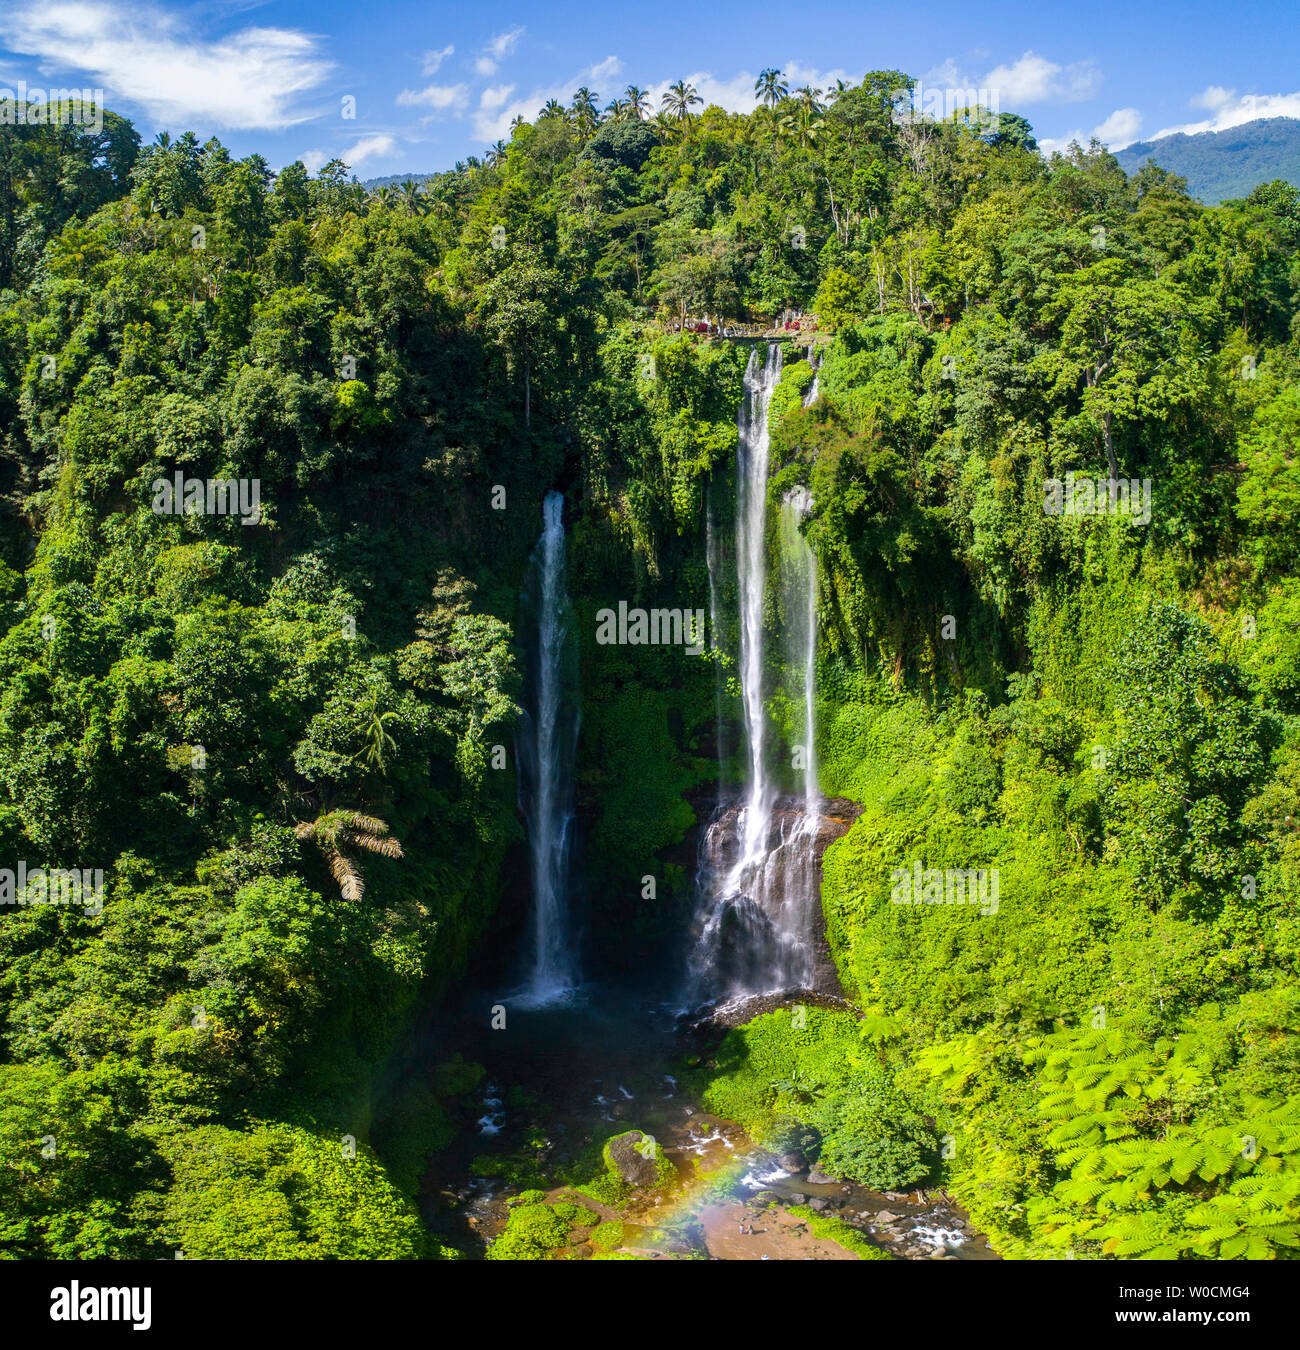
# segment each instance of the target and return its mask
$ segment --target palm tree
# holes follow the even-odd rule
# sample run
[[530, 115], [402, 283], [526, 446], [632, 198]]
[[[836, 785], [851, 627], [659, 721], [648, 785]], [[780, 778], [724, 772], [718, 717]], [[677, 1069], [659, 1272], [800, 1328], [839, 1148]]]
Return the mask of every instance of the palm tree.
[[788, 87], [783, 81], [783, 73], [773, 68], [769, 68], [762, 71], [755, 83], [754, 90], [762, 102], [772, 109], [790, 93]]
[[818, 101], [822, 91], [805, 86], [796, 90], [796, 96], [799, 107], [808, 115], [823, 112], [823, 105]]
[[850, 86], [842, 79], [836, 79], [834, 89], [827, 90], [827, 96], [828, 102], [834, 102], [845, 93], [849, 90]]
[[341, 210], [343, 214], [353, 214], [361, 216], [366, 214], [368, 199], [366, 191], [361, 182], [355, 182], [342, 188], [341, 203]]
[[650, 100], [646, 92], [636, 85], [629, 85], [624, 92], [628, 115], [638, 120], [642, 120], [649, 116], [651, 112]]
[[787, 115], [781, 118], [778, 129], [781, 135], [792, 139], [804, 150], [810, 149], [825, 126], [824, 119], [819, 116], [811, 116], [807, 107], [801, 107], [797, 114]]
[[550, 98], [538, 113], [538, 120], [561, 118], [565, 116], [565, 110], [558, 100]]
[[360, 900], [364, 892], [364, 879], [358, 867], [348, 853], [359, 849], [389, 858], [404, 857], [399, 841], [390, 835], [389, 826], [382, 820], [345, 808], [323, 813], [314, 820], [297, 822], [294, 827], [295, 837], [300, 840], [310, 840], [320, 849], [345, 900]]
[[487, 162], [490, 166], [496, 166], [502, 163], [506, 157], [507, 149], [505, 142], [499, 139], [488, 151], [486, 156]]
[[396, 196], [396, 191], [392, 184], [384, 184], [375, 192], [374, 197], [380, 206], [387, 208], [391, 208], [395, 202]]
[[680, 80], [670, 86], [661, 99], [661, 107], [679, 122], [684, 124], [690, 122], [690, 106], [704, 102], [694, 87], [686, 82]]
[[512, 120], [509, 128], [512, 134], [521, 128], [529, 124], [522, 115], [516, 115]]
[[666, 113], [661, 111], [653, 116], [650, 120], [650, 124], [664, 141], [671, 141], [676, 139], [681, 135], [682, 129], [680, 124], [672, 120]]
[[600, 120], [595, 96], [589, 88], [581, 87], [576, 91], [570, 110], [571, 118], [583, 142], [592, 135]]
[[361, 734], [366, 744], [353, 760], [362, 760], [373, 770], [381, 773], [386, 766], [387, 754], [397, 751], [397, 744], [387, 730], [387, 723], [398, 715], [392, 710], [381, 712], [379, 708], [377, 690], [372, 689], [362, 711], [366, 723]]
[[624, 100], [616, 96], [606, 107], [604, 111], [605, 120], [621, 120], [628, 114], [628, 105]]
[[424, 215], [426, 208], [421, 187], [414, 179], [408, 178], [401, 185], [401, 198], [403, 206], [412, 213], [418, 215]]

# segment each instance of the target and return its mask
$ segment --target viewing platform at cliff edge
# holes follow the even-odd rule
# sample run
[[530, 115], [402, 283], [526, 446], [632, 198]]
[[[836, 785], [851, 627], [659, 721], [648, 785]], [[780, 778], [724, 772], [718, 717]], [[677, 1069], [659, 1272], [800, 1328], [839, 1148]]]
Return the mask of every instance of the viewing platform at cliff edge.
[[674, 322], [667, 327], [670, 333], [683, 332], [713, 339], [740, 341], [752, 340], [785, 341], [804, 346], [811, 346], [830, 341], [830, 334], [819, 331], [815, 316], [802, 316], [798, 319], [772, 322], [767, 321], [726, 323], [698, 322], [688, 321], [684, 324]]

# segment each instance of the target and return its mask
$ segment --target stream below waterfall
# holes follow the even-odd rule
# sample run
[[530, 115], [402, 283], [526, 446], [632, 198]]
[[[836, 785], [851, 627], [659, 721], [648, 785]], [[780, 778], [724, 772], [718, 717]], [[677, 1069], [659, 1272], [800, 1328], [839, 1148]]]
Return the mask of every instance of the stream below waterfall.
[[[485, 1067], [485, 1078], [460, 1104], [459, 1141], [436, 1158], [424, 1184], [423, 1205], [430, 1227], [473, 1259], [481, 1257], [505, 1228], [509, 1200], [521, 1186], [496, 1174], [499, 1163], [524, 1155], [536, 1164], [548, 1202], [573, 1197], [605, 1219], [624, 1221], [623, 1253], [653, 1259], [860, 1259], [831, 1238], [817, 1236], [792, 1208], [805, 1205], [856, 1230], [861, 1237], [897, 1259], [998, 1260], [960, 1206], [940, 1189], [884, 1194], [842, 1180], [809, 1180], [809, 1168], [800, 1158], [779, 1157], [754, 1145], [737, 1124], [703, 1111], [682, 1084], [683, 1065], [706, 1060], [722, 1026], [685, 1019], [678, 1008], [616, 986], [588, 986], [568, 1005], [509, 1013], [508, 1030], [492, 1031], [487, 1001], [466, 1007], [453, 1033], [456, 1050]], [[616, 1207], [601, 1204], [558, 1183], [563, 1170], [610, 1136], [635, 1127], [654, 1136], [678, 1175], [666, 1192], [635, 1197]], [[750, 999], [718, 1010], [720, 1022], [734, 1022], [816, 994]], [[580, 1242], [554, 1254], [581, 1259], [593, 1253]]]

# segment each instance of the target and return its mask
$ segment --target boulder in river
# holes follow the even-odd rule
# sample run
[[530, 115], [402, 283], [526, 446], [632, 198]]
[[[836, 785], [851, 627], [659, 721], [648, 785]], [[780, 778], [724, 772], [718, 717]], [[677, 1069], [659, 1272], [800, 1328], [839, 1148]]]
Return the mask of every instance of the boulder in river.
[[615, 1136], [606, 1142], [603, 1152], [607, 1169], [625, 1183], [638, 1189], [654, 1187], [672, 1179], [675, 1174], [672, 1165], [663, 1154], [663, 1150], [652, 1136], [638, 1129], [634, 1129]]
[[820, 1170], [820, 1168], [814, 1167], [809, 1173], [807, 1179], [808, 1184], [813, 1185], [826, 1185], [839, 1184], [839, 1179], [832, 1177]]

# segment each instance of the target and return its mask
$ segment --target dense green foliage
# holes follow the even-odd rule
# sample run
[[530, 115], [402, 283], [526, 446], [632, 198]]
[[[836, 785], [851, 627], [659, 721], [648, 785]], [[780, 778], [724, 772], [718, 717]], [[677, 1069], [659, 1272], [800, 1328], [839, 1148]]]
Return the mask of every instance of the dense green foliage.
[[[837, 961], [867, 1020], [810, 1010], [806, 1030], [773, 1016], [732, 1035], [708, 1100], [773, 1139], [814, 1132], [827, 1165], [877, 1186], [945, 1178], [1007, 1252], [1242, 1257], [1283, 1255], [1296, 1245], [1297, 935], [1300, 629], [1297, 192], [1280, 182], [1212, 210], [1151, 167], [1129, 178], [1099, 146], [1043, 160], [1018, 119], [914, 122], [892, 116], [903, 76], [886, 70], [830, 97], [777, 91], [749, 117], [693, 107], [687, 88], [658, 119], [550, 108], [488, 157], [404, 190], [368, 193], [336, 162], [313, 177], [184, 136], [145, 147], [116, 119], [93, 145], [47, 127], [4, 135], [0, 256], [0, 867], [103, 868], [104, 908], [6, 904], [0, 922], [0, 1247], [10, 1256], [433, 1255], [412, 1207], [424, 1159], [452, 1136], [446, 1103], [475, 1083], [464, 1067], [394, 1093], [381, 1072], [419, 1012], [447, 993], [521, 900], [512, 739], [529, 618], [521, 597], [546, 489], [565, 490], [583, 718], [578, 760], [584, 891], [595, 958], [626, 969], [680, 928], [690, 901], [691, 831], [735, 709], [730, 634], [705, 655], [595, 644], [595, 610], [614, 603], [707, 606], [706, 523], [732, 521], [735, 420], [747, 347], [672, 330], [705, 315], [754, 320], [814, 307], [832, 338], [809, 409], [810, 367], [791, 346], [774, 410], [772, 498], [801, 481], [815, 502], [805, 531], [821, 567], [819, 752], [824, 789], [860, 801], [864, 814], [828, 857], [823, 899]], [[912, 864], [1000, 871], [998, 910], [891, 903], [891, 873]], [[1045, 481], [1068, 473], [1151, 481], [1150, 519], [1045, 513]], [[176, 475], [258, 483], [257, 517], [157, 512], [156, 481]], [[578, 1217], [537, 1202], [516, 1208], [494, 1255], [546, 1256], [565, 1244]]]
[[740, 1121], [754, 1138], [778, 1151], [794, 1147], [831, 1175], [851, 1179], [880, 1190], [908, 1188], [937, 1172], [938, 1154], [932, 1132], [900, 1092], [880, 1054], [851, 1014], [801, 1006], [760, 1016], [742, 1028], [729, 1032], [714, 1059], [717, 1068], [701, 1071], [702, 1100], [714, 1112]]

